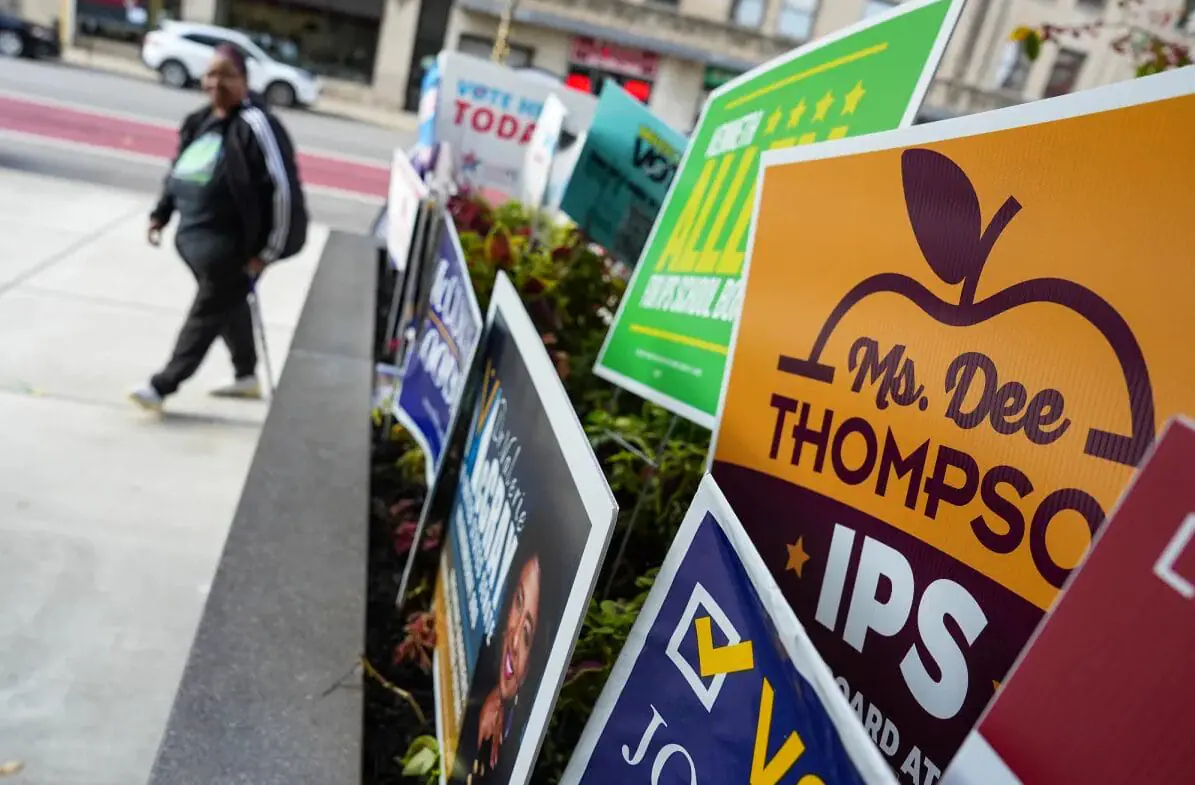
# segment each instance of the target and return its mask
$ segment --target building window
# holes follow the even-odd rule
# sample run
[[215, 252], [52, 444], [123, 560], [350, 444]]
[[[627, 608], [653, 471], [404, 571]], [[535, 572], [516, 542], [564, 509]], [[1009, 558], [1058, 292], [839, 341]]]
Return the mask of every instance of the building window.
[[1005, 42], [998, 61], [994, 70], [992, 84], [994, 88], [1018, 93], [1022, 93], [1027, 83], [1032, 66], [1032, 62], [1025, 56], [1020, 42], [1010, 40]]
[[649, 101], [659, 69], [659, 55], [651, 51], [627, 47], [588, 37], [578, 37], [573, 39], [569, 55], [569, 71], [565, 81], [568, 86], [579, 91], [599, 95], [606, 80], [613, 80], [635, 98], [645, 104]]
[[806, 41], [810, 36], [817, 4], [816, 0], [781, 0], [777, 31], [779, 35], [791, 39]]
[[864, 7], [863, 18], [868, 18], [888, 12], [898, 4], [899, 0], [867, 0]]
[[614, 73], [646, 81], [654, 81], [658, 73], [660, 57], [656, 52], [623, 46], [588, 37], [578, 37], [573, 39], [568, 61], [573, 65]]
[[653, 90], [652, 82], [583, 66], [572, 65], [564, 82], [569, 88], [594, 95], [599, 95], [606, 80], [611, 80], [617, 83], [631, 96], [646, 105], [649, 101]]
[[[162, 0], [158, 5], [158, 17], [150, 19], [152, 9], [149, 0], [76, 0], [76, 21], [79, 31], [86, 35], [138, 42], [151, 27], [165, 19], [177, 19], [180, 15], [180, 0]], [[6, 10], [15, 15], [22, 5], [21, 0], [0, 0], [0, 12]], [[27, 8], [31, 3], [25, 2]]]
[[1015, 91], [1019, 93], [1023, 91], [1027, 83], [1032, 63], [1020, 50], [1018, 45], [1016, 57], [1011, 67], [1000, 83], [1000, 87], [1005, 90]]
[[377, 16], [360, 16], [327, 9], [317, 10], [279, 0], [231, 0], [223, 5], [227, 26], [243, 31], [270, 54], [294, 65], [322, 75], [368, 84], [371, 80], [378, 39], [379, 20]]
[[[491, 58], [496, 39], [468, 34], [461, 34], [457, 48], [460, 52], [487, 60]], [[534, 48], [508, 42], [509, 50], [506, 61], [507, 66], [514, 69], [518, 69], [531, 67], [534, 59]]]
[[1045, 89], [1044, 97], [1048, 98], [1063, 95], [1073, 91], [1086, 58], [1086, 53], [1068, 49], [1061, 49], [1056, 58]]
[[732, 22], [743, 27], [757, 28], [761, 26], [763, 22], [765, 9], [765, 0], [735, 0], [732, 10]]
[[708, 65], [705, 70], [703, 82], [703, 89], [691, 127], [695, 127], [705, 106], [713, 91], [728, 83], [739, 76], [742, 72], [711, 65]]
[[706, 93], [710, 92], [722, 86], [736, 78], [741, 74], [741, 71], [728, 69], [712, 65], [708, 65], [705, 70], [703, 81], [703, 87]]
[[[418, 109], [425, 69], [420, 67], [426, 58], [436, 56], [444, 47], [449, 15], [452, 5], [444, 2], [421, 3], [417, 19], [404, 106], [407, 111], [414, 111]], [[378, 3], [379, 13], [385, 4]]]

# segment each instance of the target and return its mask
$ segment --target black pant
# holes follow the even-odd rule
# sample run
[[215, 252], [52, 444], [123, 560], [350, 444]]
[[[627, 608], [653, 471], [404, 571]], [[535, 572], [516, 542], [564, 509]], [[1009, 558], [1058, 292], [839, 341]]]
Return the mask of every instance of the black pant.
[[251, 280], [240, 261], [230, 261], [200, 265], [187, 262], [197, 280], [198, 289], [191, 309], [179, 334], [173, 354], [165, 368], [151, 379], [151, 384], [160, 395], [170, 395], [198, 370], [213, 342], [221, 336], [229, 348], [237, 379], [255, 375], [257, 360], [252, 318], [247, 298], [251, 288]]

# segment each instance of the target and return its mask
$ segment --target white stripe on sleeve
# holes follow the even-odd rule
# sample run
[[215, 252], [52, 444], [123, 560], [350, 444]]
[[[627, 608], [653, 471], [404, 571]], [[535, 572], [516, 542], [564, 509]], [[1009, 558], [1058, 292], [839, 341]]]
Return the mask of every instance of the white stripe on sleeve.
[[273, 205], [273, 225], [265, 247], [260, 254], [261, 260], [268, 263], [275, 261], [283, 251], [289, 232], [291, 201], [290, 186], [280, 149], [268, 118], [260, 108], [251, 105], [243, 108], [241, 115], [253, 130], [263, 154], [269, 174], [274, 184]]

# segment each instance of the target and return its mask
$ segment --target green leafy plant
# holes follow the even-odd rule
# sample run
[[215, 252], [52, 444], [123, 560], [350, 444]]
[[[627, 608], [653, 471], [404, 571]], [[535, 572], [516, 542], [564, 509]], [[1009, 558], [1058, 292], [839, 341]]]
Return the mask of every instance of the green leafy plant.
[[533, 782], [553, 783], [559, 780], [584, 727], [654, 583], [658, 567], [649, 570], [634, 582], [638, 593], [629, 598], [620, 600], [591, 600], [577, 644], [538, 760]]
[[[677, 420], [661, 408], [614, 389], [591, 371], [626, 283], [613, 273], [612, 260], [574, 229], [535, 223], [538, 218], [514, 201], [495, 208], [467, 193], [451, 200], [448, 207], [458, 231], [474, 288], [484, 312], [488, 304], [498, 272], [503, 270], [513, 281], [556, 367], [621, 507], [613, 542], [584, 622], [532, 780], [534, 784], [557, 782], [653, 584], [657, 572], [701, 478], [708, 448], [708, 431]], [[434, 637], [430, 589], [408, 595], [404, 608], [406, 624], [394, 649], [396, 659], [423, 669]], [[393, 464], [405, 482], [422, 483], [423, 455], [410, 437], [402, 433], [402, 453]], [[433, 758], [438, 773], [439, 754], [423, 736], [413, 739], [403, 764], [411, 763], [412, 776], [426, 776]], [[408, 543], [409, 515], [395, 516], [395, 540]], [[414, 576], [412, 584], [426, 588], [434, 584], [435, 560], [426, 560], [428, 574]], [[620, 563], [613, 562], [624, 539], [627, 543]]]
[[406, 753], [400, 761], [403, 767], [402, 773], [404, 777], [422, 779], [426, 785], [435, 785], [439, 782], [441, 759], [437, 740], [434, 736], [424, 735], [413, 739]]
[[533, 237], [534, 216], [512, 201], [494, 210], [477, 197], [464, 195], [449, 204], [460, 235], [477, 297], [483, 310], [487, 307], [498, 272], [505, 271], [521, 294], [528, 311], [554, 361], [575, 406], [581, 406], [599, 388], [609, 387], [592, 375], [591, 370], [608, 326], [603, 315], [614, 312], [626, 284], [612, 273], [612, 261], [574, 229], [554, 226], [540, 233], [542, 242]]

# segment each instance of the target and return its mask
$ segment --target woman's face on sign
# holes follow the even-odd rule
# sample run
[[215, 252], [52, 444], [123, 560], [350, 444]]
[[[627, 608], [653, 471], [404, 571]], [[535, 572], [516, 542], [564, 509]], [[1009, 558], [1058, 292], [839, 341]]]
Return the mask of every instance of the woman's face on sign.
[[540, 568], [538, 556], [533, 556], [523, 566], [513, 592], [504, 632], [499, 672], [498, 689], [504, 701], [512, 699], [524, 682], [538, 622], [540, 598]]

